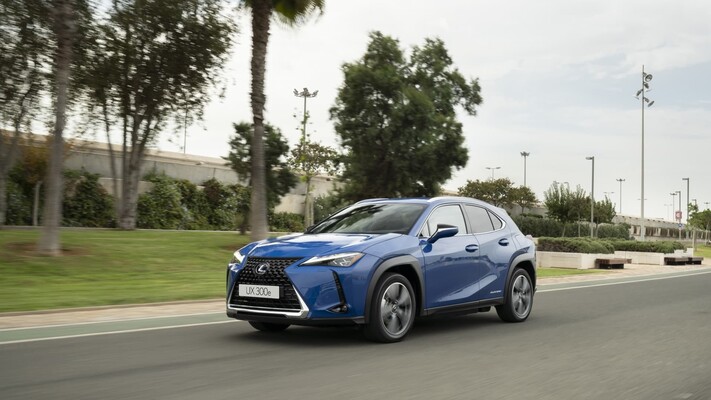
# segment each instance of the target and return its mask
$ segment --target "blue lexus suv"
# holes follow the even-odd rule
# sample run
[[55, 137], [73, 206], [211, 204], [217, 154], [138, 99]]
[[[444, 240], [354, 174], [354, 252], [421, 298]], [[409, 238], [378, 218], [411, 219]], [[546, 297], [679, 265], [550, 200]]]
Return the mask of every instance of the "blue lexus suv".
[[300, 234], [290, 235], [251, 243], [235, 252], [227, 270], [227, 316], [246, 321], [260, 331], [281, 331], [292, 325], [327, 325], [356, 324], [362, 326], [367, 338], [380, 342], [395, 342], [403, 339], [412, 328], [415, 318], [450, 313], [488, 312], [494, 305], [500, 318], [508, 322], [523, 322], [530, 316], [536, 286], [535, 245], [528, 237], [524, 236], [504, 210], [481, 201], [459, 197], [440, 197], [428, 199], [373, 199], [361, 201], [334, 214]]

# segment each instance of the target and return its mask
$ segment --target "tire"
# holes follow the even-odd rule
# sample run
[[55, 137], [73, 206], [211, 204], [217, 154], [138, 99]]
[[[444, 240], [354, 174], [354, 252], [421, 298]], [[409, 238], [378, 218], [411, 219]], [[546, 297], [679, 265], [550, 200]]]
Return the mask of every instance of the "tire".
[[265, 332], [278, 332], [283, 331], [288, 328], [291, 324], [271, 323], [263, 322], [249, 321], [250, 325], [257, 330]]
[[496, 307], [497, 313], [501, 320], [508, 322], [522, 322], [526, 320], [531, 312], [533, 304], [533, 287], [530, 276], [524, 269], [519, 268], [514, 271], [508, 284], [505, 299], [505, 303]]
[[415, 293], [409, 281], [403, 276], [399, 274], [385, 274], [377, 284], [370, 306], [369, 323], [364, 326], [364, 335], [370, 340], [385, 343], [390, 343], [402, 340], [412, 328], [417, 310]]

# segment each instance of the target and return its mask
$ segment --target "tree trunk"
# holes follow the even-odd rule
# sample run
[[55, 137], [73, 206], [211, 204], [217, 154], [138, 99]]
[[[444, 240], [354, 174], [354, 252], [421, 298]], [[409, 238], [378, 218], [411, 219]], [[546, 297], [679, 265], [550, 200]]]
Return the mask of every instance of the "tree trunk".
[[266, 58], [270, 21], [272, 9], [272, 2], [268, 0], [257, 0], [252, 3], [252, 33], [253, 31], [251, 70], [252, 79], [251, 86], [251, 103], [254, 129], [251, 147], [251, 177], [252, 183], [250, 217], [251, 237], [252, 241], [261, 240], [267, 237], [268, 230], [267, 223], [267, 211], [265, 158], [263, 141], [264, 131], [263, 111], [265, 107], [264, 81], [266, 65]]
[[118, 223], [120, 229], [132, 230], [136, 229], [137, 221], [138, 186], [140, 182], [140, 162], [129, 162], [127, 170], [123, 177], [122, 183], [121, 206], [121, 210]]
[[311, 179], [309, 176], [306, 180], [305, 209], [305, 215], [304, 217], [305, 227], [311, 227], [314, 223], [314, 207], [312, 195], [311, 190]]
[[57, 0], [53, 11], [54, 31], [57, 42], [57, 47], [55, 63], [56, 97], [55, 124], [49, 166], [46, 181], [46, 194], [43, 217], [43, 228], [38, 243], [38, 253], [57, 257], [61, 254], [59, 232], [62, 216], [62, 207], [63, 183], [62, 174], [63, 152], [63, 133], [66, 122], [66, 111], [68, 100], [68, 89], [72, 56], [72, 47], [74, 28], [72, 0]]

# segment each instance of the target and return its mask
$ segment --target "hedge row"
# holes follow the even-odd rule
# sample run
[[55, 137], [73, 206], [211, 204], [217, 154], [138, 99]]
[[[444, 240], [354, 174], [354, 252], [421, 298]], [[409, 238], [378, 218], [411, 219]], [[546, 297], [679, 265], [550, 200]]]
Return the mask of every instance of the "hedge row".
[[611, 242], [602, 240], [597, 240], [589, 238], [568, 238], [542, 237], [538, 239], [537, 250], [541, 251], [556, 252], [561, 252], [584, 253], [588, 254], [592, 253], [597, 254], [610, 254], [614, 253], [615, 249]]
[[673, 241], [645, 241], [645, 242], [630, 240], [606, 240], [587, 238], [570, 238], [542, 237], [538, 239], [537, 250], [541, 251], [558, 252], [567, 252], [593, 254], [611, 254], [617, 251], [629, 251], [663, 253], [672, 253], [676, 250], [684, 249], [683, 244]]
[[[549, 218], [541, 218], [540, 216], [522, 215], [511, 217], [524, 234], [536, 237], [588, 237], [590, 233], [589, 223], [585, 222], [571, 223], [565, 223]], [[630, 239], [629, 226], [625, 224], [598, 224], [595, 229], [596, 237], [602, 238]]]
[[616, 251], [633, 251], [642, 252], [667, 253], [672, 253], [676, 250], [682, 250], [686, 248], [682, 243], [675, 241], [643, 241], [645, 242], [637, 241], [612, 241]]

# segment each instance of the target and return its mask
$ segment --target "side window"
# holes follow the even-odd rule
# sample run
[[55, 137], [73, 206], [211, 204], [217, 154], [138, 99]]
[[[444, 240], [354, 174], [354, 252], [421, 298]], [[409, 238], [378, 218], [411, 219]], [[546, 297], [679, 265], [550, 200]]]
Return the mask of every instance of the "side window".
[[494, 214], [489, 211], [489, 215], [493, 224], [494, 228], [494, 230], [498, 230], [502, 228], [503, 224], [503, 222]]
[[471, 224], [473, 233], [479, 233], [490, 232], [496, 229], [495, 228], [491, 221], [494, 219], [499, 220], [495, 218], [497, 217], [490, 218], [489, 212], [485, 209], [480, 207], [470, 205], [466, 205], [465, 208]]
[[448, 205], [437, 208], [430, 216], [422, 231], [423, 235], [430, 236], [436, 231], [438, 223], [439, 224], [449, 225], [458, 227], [459, 231], [458, 235], [465, 234], [467, 233], [465, 221], [459, 205]]

